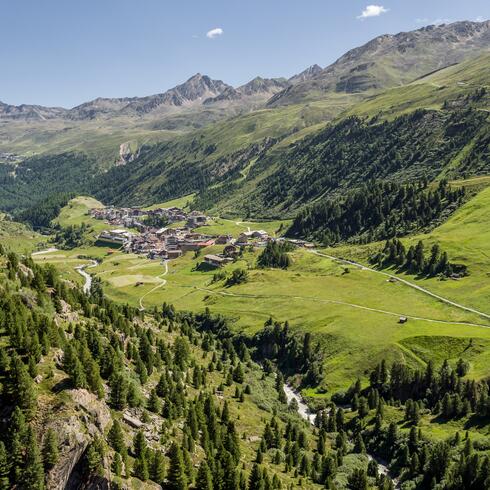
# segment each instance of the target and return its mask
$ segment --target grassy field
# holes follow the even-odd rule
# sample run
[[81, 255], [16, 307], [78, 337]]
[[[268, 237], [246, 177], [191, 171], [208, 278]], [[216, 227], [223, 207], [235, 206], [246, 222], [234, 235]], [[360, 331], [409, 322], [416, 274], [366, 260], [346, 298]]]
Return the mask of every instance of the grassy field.
[[[405, 113], [411, 112], [417, 109], [440, 109], [446, 101], [464, 97], [475, 92], [475, 90], [483, 87], [488, 88], [490, 77], [490, 55], [486, 54], [477, 58], [440, 70], [401, 87], [394, 88], [368, 98], [364, 101], [350, 108], [343, 115], [373, 116], [381, 115], [385, 118], [390, 119]], [[483, 109], [490, 109], [490, 101], [489, 97], [480, 99], [478, 105]]]
[[[427, 251], [435, 243], [440, 244], [442, 250], [447, 251], [450, 261], [467, 265], [469, 270], [469, 276], [459, 280], [450, 280], [442, 281], [438, 278], [425, 279], [421, 280], [407, 274], [401, 275], [440, 295], [490, 314], [490, 187], [486, 187], [473, 198], [453, 214], [447, 222], [429, 233], [406, 238], [402, 240], [406, 247], [416, 244], [419, 240], [423, 241]], [[380, 249], [384, 244], [378, 243], [365, 246], [350, 247], [346, 246], [326, 250], [332, 255], [356, 259], [363, 262], [367, 262], [368, 257], [375, 251]], [[478, 182], [484, 182], [486, 178], [481, 177]]]
[[196, 194], [190, 194], [185, 196], [167, 201], [162, 203], [158, 203], [147, 207], [142, 209], [149, 210], [160, 208], [178, 207], [188, 211], [189, 206], [192, 202]]
[[[401, 285], [388, 282], [380, 276], [353, 267], [346, 275], [344, 267], [330, 260], [299, 250], [293, 254], [294, 265], [287, 271], [254, 269], [256, 253], [246, 253], [243, 259], [226, 267], [228, 272], [237, 267], [249, 269], [250, 278], [247, 283], [229, 288], [225, 287], [224, 281], [213, 282], [214, 271], [200, 268], [201, 259], [189, 254], [170, 263], [165, 285], [151, 292], [163, 280], [164, 267], [157, 261], [153, 261], [131, 254], [114, 253], [110, 255], [103, 249], [98, 251], [103, 261], [98, 267], [90, 270], [102, 279], [107, 294], [114, 299], [137, 306], [144, 295], [144, 307], [158, 306], [165, 301], [175, 304], [178, 308], [199, 311], [206, 307], [234, 319], [234, 328], [253, 333], [271, 316], [280, 321], [289, 320], [294, 329], [313, 332], [326, 350], [326, 386], [332, 389], [344, 388], [382, 358], [404, 360], [411, 365], [425, 365], [428, 350], [438, 359], [447, 357], [456, 362], [460, 355], [472, 360], [472, 376], [481, 377], [488, 374], [490, 354], [486, 347], [490, 342], [490, 328], [464, 325], [457, 322], [484, 323], [477, 316], [443, 304], [421, 293]], [[35, 258], [55, 263], [61, 267], [66, 278], [81, 281], [81, 277], [72, 268], [84, 261], [77, 258], [81, 250], [69, 252], [59, 252]], [[402, 315], [413, 316], [406, 325], [399, 325], [398, 318]], [[211, 247], [205, 252], [217, 252], [221, 247]], [[94, 249], [82, 252], [95, 257]], [[472, 347], [468, 348], [469, 338], [473, 339]]]
[[232, 220], [223, 218], [215, 217], [205, 226], [196, 229], [195, 231], [213, 235], [229, 234], [236, 237], [241, 233], [248, 230], [264, 230], [271, 236], [281, 236], [291, 224], [291, 220], [258, 221], [246, 221]]

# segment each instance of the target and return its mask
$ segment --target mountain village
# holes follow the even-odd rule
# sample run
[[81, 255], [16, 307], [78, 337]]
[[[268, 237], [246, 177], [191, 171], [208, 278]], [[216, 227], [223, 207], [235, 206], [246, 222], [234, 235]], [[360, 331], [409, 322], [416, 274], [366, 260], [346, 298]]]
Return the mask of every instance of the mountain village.
[[[136, 208], [126, 208], [107, 207], [91, 209], [90, 214], [95, 219], [102, 220], [110, 226], [116, 226], [121, 228], [107, 229], [100, 233], [98, 237], [98, 243], [116, 247], [129, 253], [144, 254], [151, 259], [169, 260], [178, 258], [187, 252], [199, 253], [201, 249], [214, 245], [223, 245], [222, 253], [204, 255], [203, 261], [213, 267], [220, 267], [233, 260], [240, 254], [240, 250], [244, 247], [251, 246], [255, 248], [265, 247], [268, 242], [275, 239], [263, 230], [253, 230], [249, 229], [240, 233], [236, 238], [229, 234], [217, 235], [208, 234], [201, 231], [213, 219], [198, 211], [187, 212], [178, 207], [162, 208], [147, 210]], [[300, 240], [289, 240], [297, 246], [312, 247], [310, 243]], [[161, 223], [162, 227], [154, 226]]]

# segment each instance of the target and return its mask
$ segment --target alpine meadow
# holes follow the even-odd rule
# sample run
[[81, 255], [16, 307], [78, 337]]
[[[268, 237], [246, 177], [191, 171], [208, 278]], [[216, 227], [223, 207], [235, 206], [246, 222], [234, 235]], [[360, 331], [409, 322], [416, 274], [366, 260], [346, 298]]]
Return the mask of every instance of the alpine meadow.
[[[384, 5], [326, 5], [318, 0], [298, 5], [252, 0], [246, 11], [221, 0], [186, 5], [150, 0], [144, 9], [131, 0], [86, 3], [85, 10], [56, 1], [41, 7], [31, 0], [5, 6], [5, 71], [0, 96], [0, 178], [0, 490], [194, 489], [199, 490], [490, 490], [490, 26], [488, 5], [480, 0], [401, 4], [387, 0]], [[198, 72], [203, 69], [227, 75], [232, 84]], [[152, 95], [131, 95], [149, 93], [154, 85], [170, 87]], [[451, 19], [434, 20], [444, 8]], [[193, 74], [173, 84], [190, 66]], [[256, 76], [264, 68], [276, 76]], [[85, 101], [85, 94], [104, 94]]]

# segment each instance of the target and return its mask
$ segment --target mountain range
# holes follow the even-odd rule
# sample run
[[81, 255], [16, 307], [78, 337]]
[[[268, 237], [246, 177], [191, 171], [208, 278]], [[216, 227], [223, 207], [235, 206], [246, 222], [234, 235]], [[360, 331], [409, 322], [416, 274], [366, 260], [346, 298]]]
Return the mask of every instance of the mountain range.
[[[0, 152], [16, 156], [1, 167], [0, 208], [10, 210], [33, 204], [50, 193], [71, 190], [95, 195], [105, 203], [149, 204], [195, 192], [197, 207], [223, 213], [261, 217], [291, 216], [313, 201], [340, 193], [369, 179], [402, 179], [479, 174], [487, 172], [489, 131], [486, 111], [490, 109], [488, 82], [490, 78], [490, 22], [463, 21], [447, 25], [429, 26], [411, 32], [380, 36], [348, 52], [325, 69], [315, 64], [292, 78], [256, 78], [237, 88], [199, 73], [164, 93], [143, 97], [96, 99], [71, 109], [0, 104]], [[354, 147], [350, 141], [351, 134], [364, 144]], [[437, 148], [447, 149], [439, 155]]]
[[361, 93], [402, 85], [428, 73], [451, 65], [490, 49], [490, 21], [480, 22], [463, 21], [447, 25], [432, 25], [413, 31], [378, 36], [362, 46], [350, 50], [332, 64], [323, 69], [316, 64], [289, 78], [255, 78], [243, 85], [235, 88], [220, 80], [214, 80], [206, 75], [196, 74], [183, 83], [162, 93], [143, 97], [107, 98], [98, 98], [70, 109], [45, 107], [37, 105], [26, 105], [14, 106], [0, 102], [0, 119], [43, 120], [57, 118], [76, 120], [88, 120], [100, 117], [113, 117], [118, 115], [137, 116], [162, 114], [176, 109], [238, 101], [245, 105], [260, 101], [269, 107], [299, 103], [320, 98], [330, 92]]
[[195, 106], [210, 105], [228, 101], [265, 101], [275, 94], [283, 90], [292, 84], [307, 81], [321, 70], [319, 66], [315, 65], [294, 76], [288, 80], [284, 78], [269, 79], [260, 77], [256, 77], [244, 85], [235, 88], [219, 80], [213, 80], [209, 76], [198, 73], [193, 76], [183, 83], [162, 93], [143, 97], [107, 98], [98, 98], [69, 109], [54, 107], [45, 107], [37, 105], [10, 105], [0, 102], [0, 119], [25, 120], [67, 119], [76, 120], [89, 120], [101, 117], [113, 117], [118, 115], [135, 116], [152, 115], [164, 113], [180, 107], [185, 108]]

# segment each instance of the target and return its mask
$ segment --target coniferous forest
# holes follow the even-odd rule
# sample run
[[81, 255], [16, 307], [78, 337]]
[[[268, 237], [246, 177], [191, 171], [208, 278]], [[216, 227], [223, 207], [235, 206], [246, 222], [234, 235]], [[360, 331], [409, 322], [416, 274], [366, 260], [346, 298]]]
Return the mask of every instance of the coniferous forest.
[[[89, 296], [62, 280], [52, 266], [38, 266], [30, 259], [1, 249], [1, 301], [0, 391], [4, 416], [0, 450], [0, 488], [47, 489], [72, 442], [66, 431], [66, 411], [91, 410], [83, 422], [90, 431], [80, 444], [81, 453], [76, 474], [79, 481], [94, 482], [111, 474], [116, 486], [134, 478], [178, 489], [267, 489], [294, 488], [297, 482], [312, 488], [335, 488], [346, 477], [348, 488], [363, 489], [373, 486], [388, 490], [403, 481], [404, 488], [479, 489], [490, 485], [489, 463], [486, 448], [463, 433], [446, 442], [433, 443], [418, 425], [423, 415], [431, 412], [445, 422], [467, 416], [469, 424], [487, 423], [490, 416], [489, 382], [467, 379], [468, 363], [461, 359], [454, 367], [445, 362], [436, 367], [431, 361], [424, 370], [413, 370], [405, 364], [383, 362], [370, 373], [368, 386], [363, 388], [358, 380], [345, 392], [334, 393], [328, 406], [319, 406], [314, 427], [298, 417], [296, 399], [288, 405], [284, 389], [285, 376], [296, 375], [303, 387], [319, 385], [323, 379], [323, 349], [314, 336], [291, 331], [287, 322], [283, 324], [270, 320], [252, 337], [234, 333], [227, 318], [206, 310], [201, 314], [184, 313], [165, 303], [149, 315], [128, 306], [118, 305], [105, 298], [99, 281], [94, 280]], [[251, 445], [237, 429], [258, 404], [266, 410], [260, 438]], [[350, 460], [364, 461], [367, 453], [389, 468], [389, 477], [381, 470], [375, 460], [352, 467]], [[399, 411], [410, 430], [402, 433], [392, 417]], [[57, 406], [55, 419], [49, 412]], [[267, 384], [272, 392], [263, 392]]]
[[342, 242], [365, 243], [421, 231], [435, 226], [449, 216], [463, 201], [465, 193], [464, 189], [452, 189], [445, 181], [441, 181], [435, 188], [428, 188], [427, 182], [421, 181], [417, 183], [404, 185], [384, 182], [372, 182], [348, 193], [344, 197], [327, 199], [308, 207], [297, 216], [288, 232], [291, 237], [306, 237], [326, 245], [332, 245]]

